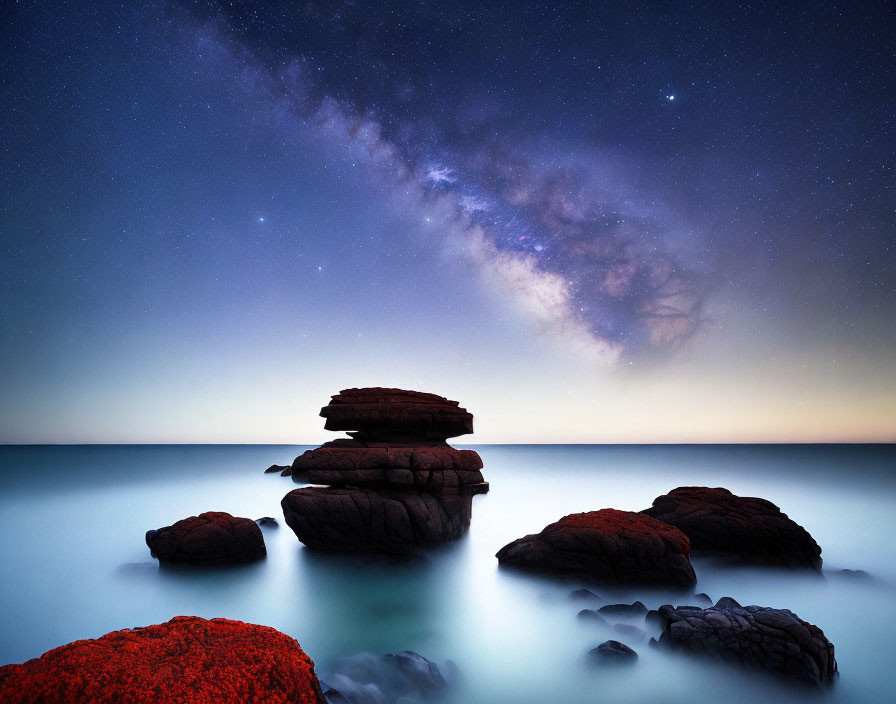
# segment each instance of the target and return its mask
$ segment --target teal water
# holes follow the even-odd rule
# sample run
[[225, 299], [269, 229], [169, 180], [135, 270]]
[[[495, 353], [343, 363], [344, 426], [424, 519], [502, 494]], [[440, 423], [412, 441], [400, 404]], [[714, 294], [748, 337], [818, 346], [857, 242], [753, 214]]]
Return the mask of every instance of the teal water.
[[[494, 554], [503, 545], [569, 513], [609, 507], [631, 510], [647, 508], [654, 497], [680, 485], [725, 486], [737, 494], [767, 497], [810, 531], [823, 548], [824, 578], [756, 568], [727, 568], [706, 560], [694, 560], [699, 591], [748, 603], [787, 608], [821, 627], [835, 645], [841, 676], [833, 691], [815, 698], [833, 702], [890, 702], [895, 681], [890, 661], [896, 613], [896, 448], [892, 446], [801, 446], [474, 446], [482, 456], [491, 493], [474, 498], [472, 530], [461, 541], [428, 553], [425, 560], [398, 565], [364, 558], [314, 554], [303, 547], [282, 520], [278, 501], [295, 486], [290, 479], [262, 473], [270, 463], [287, 464], [304, 446], [81, 446], [0, 448], [0, 604], [0, 664], [22, 662], [58, 645], [118, 629], [163, 622], [178, 614], [233, 618], [272, 626], [296, 638], [325, 674], [332, 659], [364, 650], [379, 653], [411, 649], [439, 662], [454, 659], [464, 676], [457, 702], [592, 702], [807, 701], [807, 695], [778, 682], [721, 665], [693, 661], [651, 649], [644, 642], [576, 620], [581, 605], [566, 598], [576, 586], [499, 569]], [[258, 564], [216, 570], [160, 568], [144, 544], [145, 531], [209, 509], [255, 518], [274, 515], [281, 527], [264, 530], [269, 556]], [[589, 670], [583, 663], [584, 653], [609, 637], [624, 641], [640, 652], [636, 667], [624, 670]], [[637, 589], [598, 590], [608, 602], [687, 603], [684, 597]], [[867, 580], [839, 575], [842, 568], [867, 570]]]

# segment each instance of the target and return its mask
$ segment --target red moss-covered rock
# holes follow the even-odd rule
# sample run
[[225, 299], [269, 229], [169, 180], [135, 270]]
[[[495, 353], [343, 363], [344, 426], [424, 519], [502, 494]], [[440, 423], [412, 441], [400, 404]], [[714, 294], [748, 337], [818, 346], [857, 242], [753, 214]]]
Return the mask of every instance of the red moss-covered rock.
[[312, 661], [294, 639], [272, 628], [230, 620], [180, 616], [164, 624], [112, 632], [98, 639], [80, 640], [55, 649], [25, 663], [0, 667], [0, 702], [23, 704], [156, 704], [161, 703], [218, 704], [222, 702], [239, 702], [243, 704], [325, 704]]
[[821, 549], [809, 533], [785, 514], [774, 504], [764, 499], [738, 496], [723, 488], [693, 487], [680, 487], [654, 500], [653, 506], [642, 513], [677, 527], [688, 536], [694, 549], [724, 554], [749, 562], [820, 569], [822, 564]]
[[540, 533], [526, 536], [503, 547], [497, 554], [500, 563], [529, 569], [587, 575], [603, 581], [633, 584], [661, 584], [686, 587], [696, 584], [696, 577], [688, 557], [690, 548], [688, 538], [678, 529], [641, 514], [611, 509], [569, 515], [548, 526]]
[[410, 552], [419, 547], [427, 547], [458, 538], [469, 528], [473, 492], [459, 489], [430, 492], [407, 489], [396, 490], [347, 487], [306, 487], [289, 492], [281, 502], [286, 522], [301, 542], [311, 548], [330, 551], [400, 553]]
[[177, 522], [170, 526], [146, 532], [146, 542], [152, 553], [162, 561], [200, 565], [217, 565], [241, 563], [263, 558], [267, 553], [261, 531], [255, 522], [247, 518], [235, 517], [225, 512], [207, 512]]
[[344, 390], [333, 396], [329, 404], [321, 410], [320, 415], [326, 419], [325, 429], [330, 430], [354, 431], [348, 434], [359, 440], [392, 441], [441, 440], [473, 432], [473, 416], [456, 402], [434, 394], [397, 389], [376, 387]]

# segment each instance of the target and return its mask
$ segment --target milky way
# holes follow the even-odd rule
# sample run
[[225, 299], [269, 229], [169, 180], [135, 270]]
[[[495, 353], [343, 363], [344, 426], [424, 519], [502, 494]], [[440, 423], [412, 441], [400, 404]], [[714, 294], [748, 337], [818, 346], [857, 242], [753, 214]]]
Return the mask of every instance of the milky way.
[[[242, 63], [254, 89], [268, 100], [280, 102], [292, 120], [291, 129], [315, 129], [331, 139], [361, 144], [383, 180], [420, 219], [438, 226], [446, 253], [473, 264], [490, 288], [582, 354], [602, 361], [680, 345], [699, 328], [710, 272], [686, 262], [695, 258], [677, 242], [678, 232], [687, 230], [691, 246], [700, 238], [686, 222], [627, 182], [630, 165], [606, 158], [586, 144], [572, 154], [563, 135], [545, 138], [530, 128], [506, 131], [515, 121], [513, 100], [495, 106], [477, 88], [458, 104], [437, 63], [400, 72], [391, 67], [387, 75], [345, 92], [346, 66], [376, 67], [380, 47], [359, 45], [327, 63], [334, 47], [305, 50], [300, 35], [273, 50], [261, 31], [271, 19], [253, 22], [214, 12], [186, 23], [197, 41], [226, 47], [231, 59]], [[357, 38], [363, 19], [329, 12], [290, 15], [288, 20]], [[409, 115], [408, 101], [423, 83], [442, 92], [434, 99], [440, 110], [425, 109]]]

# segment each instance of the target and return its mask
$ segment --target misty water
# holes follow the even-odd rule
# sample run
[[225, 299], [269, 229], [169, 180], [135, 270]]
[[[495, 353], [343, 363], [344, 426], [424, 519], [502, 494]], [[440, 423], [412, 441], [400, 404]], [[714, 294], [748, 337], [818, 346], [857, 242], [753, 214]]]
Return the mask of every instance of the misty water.
[[[160, 623], [180, 614], [231, 618], [272, 626], [298, 639], [325, 678], [333, 659], [362, 651], [380, 653], [413, 650], [439, 663], [453, 659], [463, 676], [454, 700], [468, 704], [503, 702], [614, 702], [775, 701], [892, 702], [892, 632], [896, 619], [896, 474], [896, 450], [891, 446], [477, 446], [492, 492], [474, 499], [472, 530], [459, 542], [428, 552], [424, 559], [398, 563], [359, 556], [327, 556], [304, 549], [282, 520], [279, 499], [296, 485], [288, 478], [262, 474], [268, 464], [288, 464], [303, 446], [85, 446], [0, 448], [0, 604], [0, 664], [21, 662], [62, 644], [123, 628]], [[568, 598], [577, 585], [500, 569], [494, 555], [502, 545], [571, 513], [609, 507], [640, 511], [657, 496], [681, 485], [725, 486], [737, 494], [766, 497], [806, 528], [823, 548], [824, 575], [730, 566], [696, 558], [697, 592], [733, 597], [742, 603], [787, 608], [821, 627], [835, 646], [841, 676], [830, 693], [814, 695], [762, 676], [653, 649], [642, 639], [579, 621], [575, 615], [586, 605]], [[275, 516], [281, 526], [263, 529], [269, 555], [260, 563], [232, 568], [160, 568], [144, 544], [144, 532], [210, 509], [253, 518]], [[610, 637], [625, 642], [640, 654], [634, 668], [587, 668], [586, 652]], [[648, 605], [694, 603], [686, 596], [640, 589], [595, 589], [607, 603], [641, 601]], [[840, 574], [841, 569], [867, 570], [868, 578]]]

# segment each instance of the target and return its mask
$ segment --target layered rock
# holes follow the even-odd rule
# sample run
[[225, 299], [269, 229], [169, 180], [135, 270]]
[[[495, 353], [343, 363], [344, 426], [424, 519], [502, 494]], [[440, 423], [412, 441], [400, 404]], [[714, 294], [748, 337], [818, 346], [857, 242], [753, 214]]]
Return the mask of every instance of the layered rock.
[[55, 649], [25, 663], [0, 667], [0, 701], [24, 704], [50, 702], [65, 704], [88, 702], [96, 704], [154, 704], [158, 702], [240, 702], [248, 704], [325, 704], [313, 663], [294, 639], [269, 627], [222, 619], [207, 620], [190, 616], [179, 616], [164, 624], [113, 632], [96, 639], [77, 641]]
[[461, 537], [470, 525], [473, 495], [488, 490], [481, 473], [482, 462], [476, 451], [452, 449], [445, 439], [472, 431], [473, 416], [455, 402], [437, 395], [397, 389], [367, 388], [345, 390], [332, 397], [331, 403], [320, 411], [329, 430], [347, 430], [352, 437], [337, 439], [298, 456], [290, 467], [294, 479], [325, 487], [308, 487], [292, 491], [281, 501], [286, 521], [302, 542], [312, 548], [339, 551], [405, 552]]
[[266, 554], [264, 539], [258, 525], [250, 519], [238, 517], [222, 512], [207, 512], [178, 521], [170, 526], [146, 532], [146, 542], [151, 551], [160, 561], [199, 565], [219, 565], [243, 563], [263, 558]]
[[688, 557], [690, 548], [688, 538], [676, 528], [641, 514], [611, 509], [570, 515], [548, 526], [538, 534], [528, 535], [505, 546], [496, 554], [500, 563], [534, 570], [584, 575], [608, 582], [634, 584], [661, 584], [679, 587], [688, 587], [696, 583], [696, 577]]
[[664, 622], [658, 645], [671, 649], [718, 659], [766, 671], [792, 680], [825, 687], [832, 685], [838, 673], [833, 646], [818, 627], [802, 620], [790, 610], [756, 606], [743, 607], [731, 598], [723, 598], [714, 607], [704, 608], [688, 606], [676, 607], [669, 605], [660, 607], [659, 616]]
[[680, 487], [654, 500], [652, 507], [641, 512], [678, 528], [690, 538], [692, 549], [727, 555], [748, 562], [797, 567], [822, 568], [821, 549], [809, 533], [785, 514], [774, 504], [764, 499], [738, 496], [723, 488], [693, 487]]

